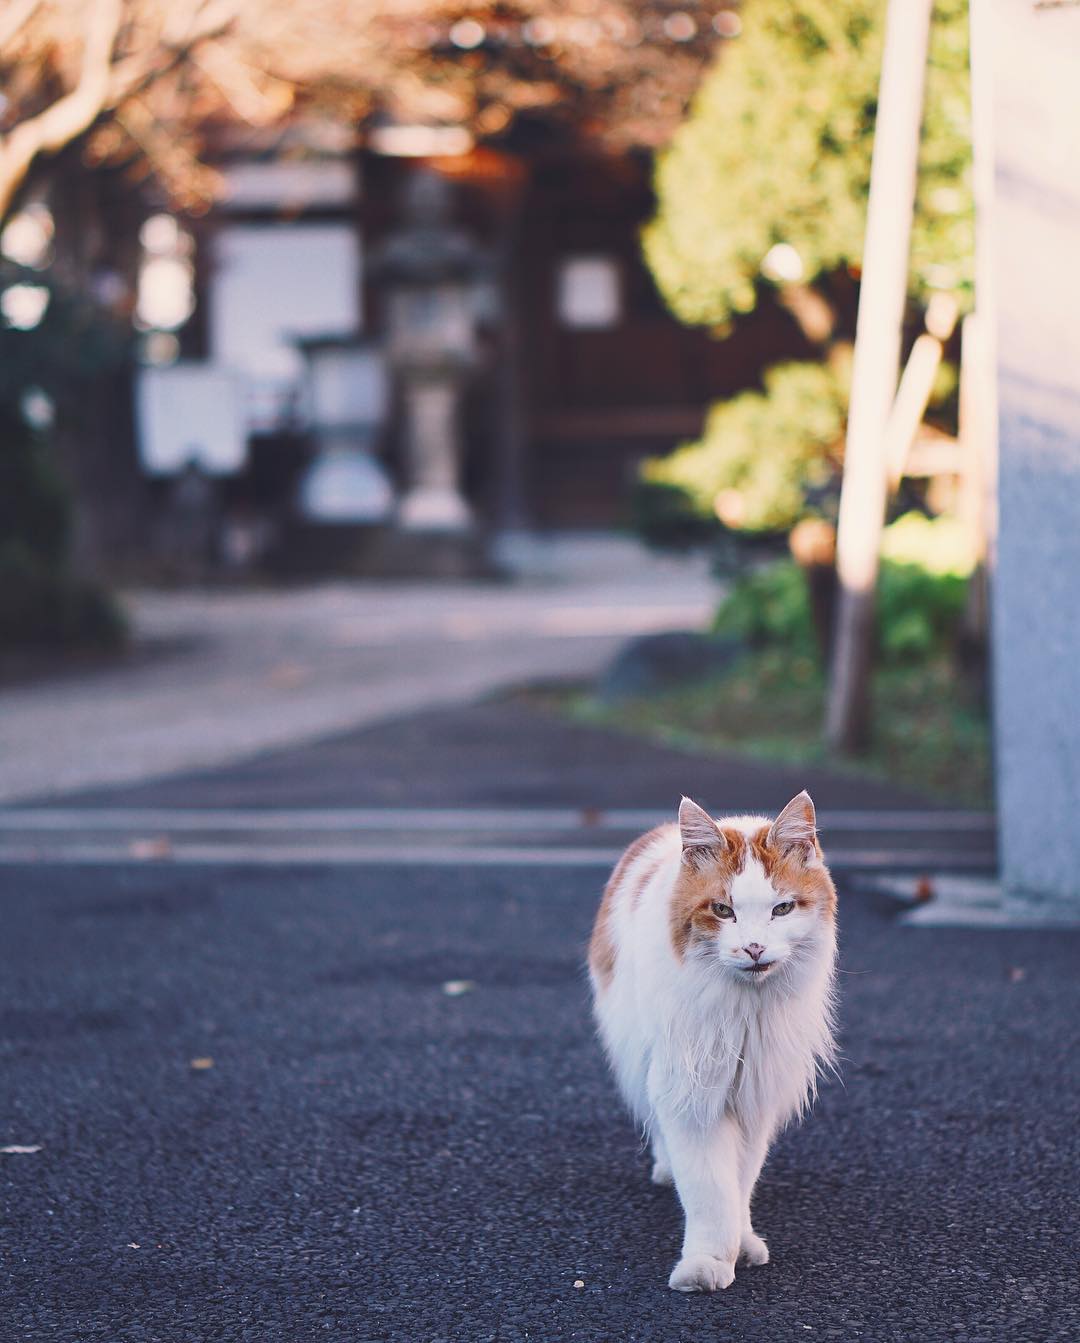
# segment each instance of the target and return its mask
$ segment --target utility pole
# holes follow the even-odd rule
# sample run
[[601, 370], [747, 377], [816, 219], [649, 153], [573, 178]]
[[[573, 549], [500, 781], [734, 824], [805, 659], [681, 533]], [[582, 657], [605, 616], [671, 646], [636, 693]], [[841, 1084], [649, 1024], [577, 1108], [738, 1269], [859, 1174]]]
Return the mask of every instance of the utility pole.
[[864, 745], [868, 731], [870, 674], [873, 654], [875, 592], [887, 494], [886, 429], [897, 388], [928, 45], [933, 0], [889, 0], [874, 144], [837, 540], [838, 610], [832, 650], [825, 734], [832, 748], [852, 751]]

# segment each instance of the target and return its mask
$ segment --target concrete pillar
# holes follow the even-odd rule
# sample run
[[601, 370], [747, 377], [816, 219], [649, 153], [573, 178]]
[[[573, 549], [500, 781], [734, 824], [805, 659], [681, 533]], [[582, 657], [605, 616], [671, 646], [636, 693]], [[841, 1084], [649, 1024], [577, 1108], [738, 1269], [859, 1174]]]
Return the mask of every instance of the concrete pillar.
[[999, 422], [999, 524], [992, 604], [997, 766], [1002, 868], [1006, 892], [1065, 901], [1080, 910], [1080, 261], [1080, 7], [1034, 5], [1031, 0], [974, 0], [976, 61], [987, 60], [992, 71], [993, 181], [989, 223], [996, 322]]

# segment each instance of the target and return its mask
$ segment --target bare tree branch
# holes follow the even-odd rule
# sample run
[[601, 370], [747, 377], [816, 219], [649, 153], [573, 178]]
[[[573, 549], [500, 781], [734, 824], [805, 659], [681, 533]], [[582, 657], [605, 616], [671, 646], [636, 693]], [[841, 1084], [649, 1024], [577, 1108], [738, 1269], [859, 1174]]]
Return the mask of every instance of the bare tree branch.
[[40, 6], [43, 0], [12, 0], [6, 14], [0, 16], [0, 53], [14, 39]]
[[[87, 151], [94, 162], [123, 162], [131, 173], [140, 153], [151, 171], [166, 160], [162, 175], [177, 204], [206, 205], [205, 174], [192, 170], [190, 182], [183, 181], [182, 159], [194, 165], [240, 120], [261, 126], [310, 113], [356, 127], [380, 111], [400, 121], [461, 125], [481, 136], [502, 134], [517, 117], [538, 114], [612, 145], [656, 145], [673, 128], [715, 44], [714, 16], [730, 0], [702, 0], [672, 16], [672, 0], [595, 0], [569, 7], [564, 0], [49, 0], [0, 0], [0, 33], [17, 33], [0, 52], [7, 132], [0, 140], [0, 221], [38, 158], [88, 135]], [[82, 39], [71, 15], [87, 16]], [[183, 156], [168, 147], [183, 140]]]
[[116, 63], [112, 71], [106, 107], [115, 108], [127, 99], [142, 92], [152, 83], [172, 71], [200, 44], [222, 35], [234, 22], [241, 7], [241, 0], [218, 0], [218, 2], [187, 7], [185, 25], [175, 22], [175, 16], [180, 10], [173, 8], [162, 32], [162, 47], [156, 46]]
[[293, 103], [293, 86], [286, 81], [276, 79], [260, 71], [261, 79], [256, 77], [256, 73], [223, 47], [203, 43], [192, 55], [192, 59], [219, 90], [236, 115], [251, 125], [265, 124], [283, 115]]
[[33, 162], [39, 155], [54, 152], [88, 129], [103, 109], [108, 95], [112, 54], [123, 16], [123, 0], [95, 0], [89, 16], [85, 35], [80, 73], [75, 88], [36, 115], [17, 124], [0, 142], [0, 220], [5, 216], [13, 198]]

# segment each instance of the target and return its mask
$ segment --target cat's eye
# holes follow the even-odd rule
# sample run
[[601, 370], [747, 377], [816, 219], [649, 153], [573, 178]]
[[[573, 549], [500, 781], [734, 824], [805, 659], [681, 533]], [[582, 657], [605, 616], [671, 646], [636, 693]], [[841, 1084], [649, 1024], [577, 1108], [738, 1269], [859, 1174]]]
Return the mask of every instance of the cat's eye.
[[711, 907], [714, 914], [719, 918], [723, 920], [735, 920], [735, 915], [733, 908], [729, 905], [719, 902], [713, 902]]
[[773, 907], [772, 912], [772, 916], [783, 916], [789, 914], [795, 907], [795, 901], [786, 901], [778, 904]]

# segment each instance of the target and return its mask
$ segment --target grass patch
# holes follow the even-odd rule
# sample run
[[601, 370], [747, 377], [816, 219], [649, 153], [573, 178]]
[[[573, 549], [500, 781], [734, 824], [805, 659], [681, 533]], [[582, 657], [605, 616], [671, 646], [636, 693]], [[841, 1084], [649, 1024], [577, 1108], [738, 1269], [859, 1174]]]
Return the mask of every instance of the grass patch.
[[749, 652], [721, 676], [680, 689], [608, 706], [580, 690], [547, 690], [537, 697], [542, 704], [579, 722], [611, 728], [698, 752], [722, 752], [787, 763], [821, 765], [842, 772], [881, 779], [956, 803], [979, 807], [992, 804], [989, 722], [978, 697], [957, 674], [952, 660], [945, 654], [916, 664], [884, 666], [875, 674], [873, 700], [873, 745], [868, 755], [855, 757], [830, 753], [821, 742], [825, 689], [823, 675], [813, 658], [775, 649]]

